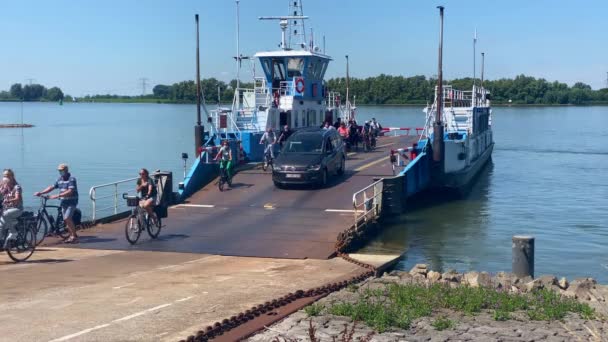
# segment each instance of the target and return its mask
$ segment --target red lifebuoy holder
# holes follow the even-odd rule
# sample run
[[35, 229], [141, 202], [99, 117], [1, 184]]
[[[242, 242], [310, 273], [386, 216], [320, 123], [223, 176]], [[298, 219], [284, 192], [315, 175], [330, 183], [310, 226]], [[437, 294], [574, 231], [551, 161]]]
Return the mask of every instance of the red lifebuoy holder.
[[274, 104], [277, 108], [279, 105], [279, 93], [280, 92], [276, 91], [274, 93]]
[[318, 93], [317, 89], [317, 85], [316, 83], [312, 85], [312, 93], [313, 97], [317, 97], [317, 93]]
[[304, 80], [302, 78], [298, 78], [296, 81], [296, 87], [295, 85], [296, 91], [296, 92], [301, 93], [305, 92], [304, 91], [305, 86], [304, 85]]

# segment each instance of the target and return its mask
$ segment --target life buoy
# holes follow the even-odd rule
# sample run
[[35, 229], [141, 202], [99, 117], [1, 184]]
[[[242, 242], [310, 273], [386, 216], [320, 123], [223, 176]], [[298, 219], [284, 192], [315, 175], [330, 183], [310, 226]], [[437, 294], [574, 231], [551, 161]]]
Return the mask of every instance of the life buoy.
[[276, 91], [274, 93], [274, 104], [277, 108], [279, 105], [279, 93], [280, 92]]
[[296, 81], [296, 91], [299, 93], [303, 93], [304, 89], [304, 80], [302, 78], [298, 78]]

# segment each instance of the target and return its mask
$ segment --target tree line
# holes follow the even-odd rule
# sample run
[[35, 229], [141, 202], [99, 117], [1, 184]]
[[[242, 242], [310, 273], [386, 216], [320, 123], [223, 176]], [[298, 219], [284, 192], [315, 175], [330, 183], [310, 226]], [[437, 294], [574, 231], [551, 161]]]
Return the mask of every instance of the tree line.
[[66, 96], [59, 87], [52, 87], [48, 89], [42, 85], [38, 84], [31, 84], [23, 86], [21, 83], [16, 83], [11, 86], [9, 91], [0, 91], [0, 101], [49, 101], [72, 100], [69, 95]]
[[[579, 82], [571, 86], [557, 81], [551, 82], [541, 78], [520, 75], [512, 79], [485, 80], [483, 86], [491, 92], [491, 98], [495, 104], [554, 105], [567, 105], [608, 104], [608, 88], [593, 90], [589, 85]], [[433, 102], [436, 79], [419, 76], [406, 77], [381, 74], [374, 77], [349, 79], [349, 94], [356, 99], [356, 104], [381, 105], [409, 104], [422, 105]], [[184, 103], [196, 103], [196, 83], [191, 80], [167, 85], [159, 84], [154, 87], [151, 94], [140, 96], [110, 95], [112, 94], [86, 96], [77, 100], [92, 101], [142, 102]], [[70, 95], [64, 95], [60, 88], [54, 87], [47, 89], [40, 84], [24, 85], [18, 83], [12, 85], [9, 91], [0, 91], [0, 100], [19, 101], [56, 101], [60, 100], [71, 101]], [[201, 89], [206, 103], [230, 103], [233, 99], [237, 81], [225, 82], [212, 78], [201, 80]], [[332, 78], [327, 81], [327, 90], [340, 92], [344, 97], [346, 93], [346, 78]], [[459, 90], [471, 90], [473, 83], [473, 78], [461, 78], [444, 82]], [[241, 82], [242, 88], [252, 88], [254, 84]], [[475, 83], [481, 84], [478, 78]]]
[[[608, 104], [608, 88], [593, 91], [590, 85], [579, 82], [571, 87], [558, 81], [550, 82], [542, 78], [520, 75], [512, 79], [484, 80], [483, 87], [490, 91], [492, 100], [496, 104], [557, 105]], [[349, 80], [349, 93], [356, 96], [356, 104], [388, 105], [393, 104], [421, 104], [432, 103], [437, 79], [420, 76], [408, 77], [383, 75], [361, 79], [353, 78]], [[471, 90], [473, 85], [473, 78], [461, 78], [443, 82], [452, 85], [454, 89], [465, 90]], [[345, 94], [346, 90], [346, 78], [334, 78], [327, 82], [329, 89]], [[480, 80], [476, 79], [476, 84], [480, 85]]]
[[[558, 105], [608, 104], [608, 88], [593, 90], [589, 85], [579, 82], [570, 87], [566, 84], [557, 81], [551, 82], [541, 78], [520, 75], [512, 79], [484, 80], [484, 87], [491, 92], [491, 98], [495, 104]], [[414, 104], [422, 105], [433, 101], [435, 87], [438, 80], [424, 76], [402, 77], [382, 74], [374, 77], [349, 79], [349, 95], [356, 97], [356, 104], [381, 105]], [[184, 81], [170, 85], [158, 85], [153, 88], [153, 93], [151, 97], [176, 102], [194, 103], [196, 99], [196, 85], [194, 81]], [[201, 87], [206, 103], [214, 103], [218, 102], [218, 86], [220, 90], [220, 102], [232, 102], [236, 80], [226, 83], [213, 78], [201, 80]], [[334, 78], [327, 81], [327, 88], [331, 91], [336, 91], [346, 95], [346, 78]], [[455, 89], [466, 90], [472, 89], [473, 78], [461, 78], [443, 82], [452, 85]], [[254, 85], [241, 83], [241, 87], [251, 87]], [[476, 84], [480, 85], [480, 80], [476, 79]]]

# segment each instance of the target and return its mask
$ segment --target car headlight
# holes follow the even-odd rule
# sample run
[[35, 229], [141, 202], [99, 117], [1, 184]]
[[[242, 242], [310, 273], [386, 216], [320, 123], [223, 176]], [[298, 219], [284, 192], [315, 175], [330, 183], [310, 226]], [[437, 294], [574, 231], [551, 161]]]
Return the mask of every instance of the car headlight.
[[273, 170], [279, 172], [277, 171], [281, 171], [281, 167], [276, 165], [273, 165]]
[[319, 164], [317, 165], [313, 165], [308, 167], [307, 170], [310, 171], [319, 171], [321, 167], [321, 165]]

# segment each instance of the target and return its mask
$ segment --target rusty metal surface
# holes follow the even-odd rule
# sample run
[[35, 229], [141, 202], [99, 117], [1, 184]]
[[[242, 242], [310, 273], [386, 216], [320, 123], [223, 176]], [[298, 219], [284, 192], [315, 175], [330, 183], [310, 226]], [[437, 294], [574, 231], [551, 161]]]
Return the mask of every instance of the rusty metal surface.
[[[328, 212], [327, 209], [347, 210], [352, 209], [352, 193], [370, 184], [374, 178], [393, 175], [387, 152], [392, 148], [408, 146], [417, 139], [413, 136], [383, 137], [378, 140], [378, 148], [373, 152], [351, 154], [347, 160], [347, 171], [345, 176], [333, 178], [328, 187], [323, 189], [312, 189], [304, 187], [284, 189], [275, 188], [271, 179], [271, 174], [257, 169], [240, 172], [235, 177], [232, 189], [220, 193], [214, 181], [187, 200], [186, 206], [179, 206], [169, 209], [169, 217], [162, 222], [164, 226], [158, 239], [152, 241], [144, 231], [137, 245], [131, 246], [124, 237], [124, 220], [82, 231], [79, 245], [65, 245], [66, 247], [83, 248], [203, 253], [233, 256], [247, 256], [281, 258], [313, 258], [324, 259], [333, 256], [337, 236], [353, 224], [353, 214], [348, 212]], [[212, 206], [208, 207], [197, 207], [197, 205]]]

